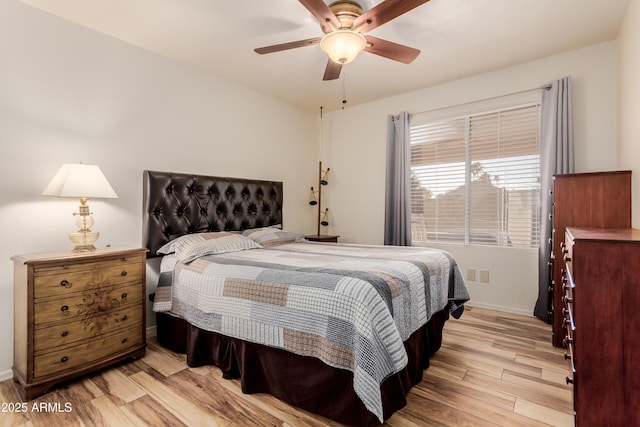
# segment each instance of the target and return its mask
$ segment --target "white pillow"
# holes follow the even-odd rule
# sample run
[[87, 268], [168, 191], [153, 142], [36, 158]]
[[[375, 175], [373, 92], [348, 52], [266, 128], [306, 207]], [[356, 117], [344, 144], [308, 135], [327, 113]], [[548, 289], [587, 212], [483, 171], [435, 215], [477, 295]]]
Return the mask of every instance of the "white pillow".
[[181, 262], [186, 263], [204, 255], [234, 252], [250, 249], [261, 248], [262, 246], [251, 239], [240, 234], [227, 232], [212, 232], [210, 233], [204, 233], [188, 234], [175, 239], [161, 247], [157, 252], [159, 254], [165, 254], [174, 253]]
[[262, 228], [250, 229], [244, 231], [242, 234], [264, 247], [282, 244], [305, 241], [303, 235], [289, 232], [271, 227], [266, 227]]

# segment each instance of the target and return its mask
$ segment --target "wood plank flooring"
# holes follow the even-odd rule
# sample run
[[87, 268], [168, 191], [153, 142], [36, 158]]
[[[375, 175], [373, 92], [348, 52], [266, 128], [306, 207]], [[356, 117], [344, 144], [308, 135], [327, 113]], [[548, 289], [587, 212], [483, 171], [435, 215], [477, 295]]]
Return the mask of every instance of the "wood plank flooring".
[[[534, 318], [468, 307], [461, 319], [451, 319], [446, 325], [442, 348], [432, 359], [431, 366], [425, 371], [424, 380], [409, 392], [407, 406], [392, 416], [384, 425], [395, 427], [437, 426], [573, 426], [571, 389], [564, 383], [568, 371], [562, 350], [552, 347], [550, 326]], [[216, 367], [188, 368], [183, 355], [173, 353], [161, 347], [151, 338], [146, 356], [139, 360], [122, 364], [59, 387], [39, 398], [27, 403], [26, 412], [0, 412], [0, 426], [317, 426], [340, 426], [334, 422], [300, 410], [265, 394], [243, 395], [237, 380], [224, 380]], [[22, 404], [12, 379], [0, 383], [0, 402], [3, 410], [10, 410], [12, 403]]]

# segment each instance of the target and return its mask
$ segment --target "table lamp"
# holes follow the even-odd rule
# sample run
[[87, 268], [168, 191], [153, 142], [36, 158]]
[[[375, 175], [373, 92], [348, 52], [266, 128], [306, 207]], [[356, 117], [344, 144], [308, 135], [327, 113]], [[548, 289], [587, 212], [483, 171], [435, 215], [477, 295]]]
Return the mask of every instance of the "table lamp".
[[75, 244], [74, 251], [78, 252], [95, 250], [94, 244], [99, 237], [99, 233], [91, 230], [94, 221], [86, 201], [92, 198], [114, 198], [118, 197], [98, 166], [79, 163], [67, 163], [62, 166], [42, 193], [42, 195], [68, 198], [80, 198], [79, 211], [72, 215], [77, 216], [76, 223], [78, 227], [78, 231], [69, 234], [70, 241]]

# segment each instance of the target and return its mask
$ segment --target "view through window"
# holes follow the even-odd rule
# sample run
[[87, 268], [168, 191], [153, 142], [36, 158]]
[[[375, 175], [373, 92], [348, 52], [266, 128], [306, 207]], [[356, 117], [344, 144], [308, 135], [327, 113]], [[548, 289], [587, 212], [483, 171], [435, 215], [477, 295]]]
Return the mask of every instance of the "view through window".
[[417, 115], [411, 118], [411, 213], [413, 241], [440, 242], [521, 247], [537, 247], [540, 239], [540, 175], [539, 152], [540, 102], [535, 102], [507, 108], [429, 121]]

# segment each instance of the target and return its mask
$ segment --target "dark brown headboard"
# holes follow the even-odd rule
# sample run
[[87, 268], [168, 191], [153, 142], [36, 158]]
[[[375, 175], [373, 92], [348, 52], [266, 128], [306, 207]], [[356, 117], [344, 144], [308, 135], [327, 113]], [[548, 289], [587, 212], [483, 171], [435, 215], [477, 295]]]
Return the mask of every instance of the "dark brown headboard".
[[149, 249], [148, 258], [157, 256], [156, 251], [167, 242], [184, 234], [217, 231], [237, 231], [252, 228], [282, 224], [283, 182], [207, 176], [179, 173], [148, 171], [143, 171], [143, 228], [142, 245]]

